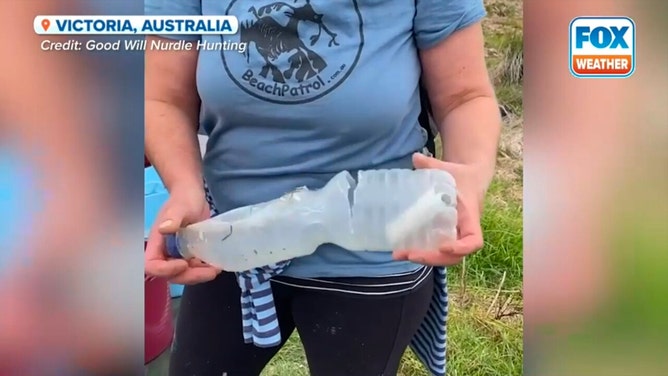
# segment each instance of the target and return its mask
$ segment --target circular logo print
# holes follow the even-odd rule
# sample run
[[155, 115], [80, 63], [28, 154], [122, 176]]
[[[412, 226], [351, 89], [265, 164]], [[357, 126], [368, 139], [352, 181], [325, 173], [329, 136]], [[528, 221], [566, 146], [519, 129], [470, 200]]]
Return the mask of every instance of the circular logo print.
[[326, 95], [334, 90], [349, 77], [358, 62], [364, 42], [361, 17], [356, 0], [347, 0], [348, 4], [326, 0], [299, 0], [282, 2], [273, 0], [256, 1], [242, 0], [232, 0], [225, 14], [236, 16], [239, 20], [239, 32], [235, 35], [222, 35], [222, 41], [247, 43], [244, 53], [231, 50], [221, 50], [221, 56], [226, 72], [238, 87], [254, 97], [277, 104], [298, 104], [310, 102]]

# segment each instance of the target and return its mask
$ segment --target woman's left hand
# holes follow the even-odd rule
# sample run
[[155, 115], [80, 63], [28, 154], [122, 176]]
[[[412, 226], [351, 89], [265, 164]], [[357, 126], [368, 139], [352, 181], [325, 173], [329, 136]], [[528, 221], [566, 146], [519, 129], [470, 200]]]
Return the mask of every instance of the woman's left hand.
[[412, 156], [415, 169], [440, 169], [446, 171], [452, 175], [456, 181], [458, 194], [457, 201], [458, 223], [458, 239], [443, 243], [438, 250], [395, 250], [393, 256], [395, 260], [406, 260], [421, 264], [436, 266], [448, 266], [460, 263], [464, 257], [477, 251], [483, 247], [484, 243], [480, 221], [483, 196], [477, 183], [476, 172], [471, 166], [441, 161], [437, 159], [417, 153]]

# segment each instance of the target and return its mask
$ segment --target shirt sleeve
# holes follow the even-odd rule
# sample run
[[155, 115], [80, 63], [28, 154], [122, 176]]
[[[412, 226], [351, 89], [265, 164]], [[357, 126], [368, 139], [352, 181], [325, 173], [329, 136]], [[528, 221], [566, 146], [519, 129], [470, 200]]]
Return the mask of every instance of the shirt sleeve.
[[456, 31], [466, 27], [481, 20], [486, 15], [486, 11], [484, 7], [483, 0], [416, 0], [416, 12], [414, 20], [414, 33], [418, 49], [427, 49], [434, 46], [438, 43], [446, 38]]
[[[144, 0], [144, 14], [147, 16], [198, 16], [202, 15], [201, 8], [201, 0]], [[193, 41], [197, 41], [201, 39], [201, 35], [176, 35], [170, 34], [168, 35], [160, 35], [158, 36], [170, 39]]]

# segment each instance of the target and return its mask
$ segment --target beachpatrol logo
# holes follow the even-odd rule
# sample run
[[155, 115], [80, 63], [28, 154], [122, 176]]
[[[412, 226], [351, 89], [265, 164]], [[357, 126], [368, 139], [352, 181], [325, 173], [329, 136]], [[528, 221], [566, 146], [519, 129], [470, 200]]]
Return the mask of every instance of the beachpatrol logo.
[[236, 17], [230, 16], [71, 16], [47, 15], [35, 17], [33, 26], [36, 33], [42, 35], [153, 35], [157, 34], [168, 35], [221, 35], [237, 33], [239, 25]]
[[577, 78], [625, 78], [631, 76], [635, 70], [636, 29], [634, 21], [627, 17], [577, 17], [571, 21], [569, 33], [570, 46], [569, 51], [569, 64], [571, 73]]
[[[247, 50], [241, 54], [235, 51], [221, 50], [221, 57], [225, 70], [229, 77], [241, 90], [258, 99], [275, 104], [303, 104], [319, 99], [335, 90], [350, 76], [359, 61], [364, 44], [362, 17], [356, 0], [342, 0], [335, 2], [328, 0], [294, 0], [285, 2], [276, 0], [231, 0], [225, 13], [239, 18], [239, 34], [219, 36], [223, 42], [247, 43]], [[212, 36], [204, 39], [219, 39]]]

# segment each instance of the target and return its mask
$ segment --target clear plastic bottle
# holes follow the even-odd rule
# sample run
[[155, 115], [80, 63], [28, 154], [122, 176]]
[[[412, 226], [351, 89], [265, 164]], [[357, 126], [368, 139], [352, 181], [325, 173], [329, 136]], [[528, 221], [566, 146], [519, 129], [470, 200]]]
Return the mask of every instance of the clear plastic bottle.
[[456, 236], [456, 188], [454, 179], [446, 171], [425, 169], [418, 170], [390, 169], [359, 171], [356, 179], [346, 171], [337, 174], [322, 189], [314, 190], [300, 188], [277, 199], [232, 210], [182, 229], [174, 236], [168, 237], [167, 245], [169, 256], [187, 258], [196, 257], [212, 265], [228, 271], [242, 271], [313, 253], [320, 244], [332, 243], [352, 251], [388, 251], [400, 249], [436, 250], [440, 243]]

